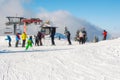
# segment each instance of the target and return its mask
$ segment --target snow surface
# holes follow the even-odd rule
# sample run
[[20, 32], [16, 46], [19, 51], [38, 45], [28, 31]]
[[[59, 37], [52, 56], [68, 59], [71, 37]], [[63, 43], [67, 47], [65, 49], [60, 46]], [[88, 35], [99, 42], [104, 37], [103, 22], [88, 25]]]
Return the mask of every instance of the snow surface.
[[44, 46], [34, 46], [31, 48], [28, 49], [30, 50], [25, 51], [25, 48], [22, 48], [21, 45], [17, 48], [14, 47], [14, 40], [12, 40], [12, 47], [7, 47], [7, 41], [3, 40], [5, 39], [5, 36], [1, 36], [0, 39], [0, 80], [120, 80], [120, 39], [111, 40], [103, 41], [96, 43], [87, 43], [83, 45], [79, 45], [78, 42], [76, 42], [72, 41], [72, 45], [68, 45], [67, 41], [65, 40], [60, 40], [56, 39], [55, 42], [56, 42], [56, 46], [51, 46], [51, 42], [49, 39], [43, 40], [44, 44]]

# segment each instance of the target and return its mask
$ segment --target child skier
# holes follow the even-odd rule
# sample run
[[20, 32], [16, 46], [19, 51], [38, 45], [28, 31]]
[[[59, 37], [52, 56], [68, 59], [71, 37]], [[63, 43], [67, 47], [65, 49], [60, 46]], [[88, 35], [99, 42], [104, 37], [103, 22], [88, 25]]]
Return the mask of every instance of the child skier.
[[33, 42], [32, 37], [33, 36], [30, 36], [27, 42], [26, 49], [26, 50], [30, 47], [32, 47]]
[[8, 44], [10, 48], [11, 46], [11, 42], [12, 40], [10, 36], [8, 34], [7, 37], [5, 40], [8, 40]]

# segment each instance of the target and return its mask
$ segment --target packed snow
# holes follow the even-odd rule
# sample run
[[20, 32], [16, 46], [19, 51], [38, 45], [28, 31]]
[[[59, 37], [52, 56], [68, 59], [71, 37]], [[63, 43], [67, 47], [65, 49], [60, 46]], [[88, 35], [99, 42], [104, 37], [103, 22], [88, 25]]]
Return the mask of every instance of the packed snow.
[[120, 80], [120, 39], [116, 39], [112, 40], [101, 41], [97, 43], [93, 43], [79, 44], [78, 42], [72, 41], [72, 45], [68, 45], [67, 40], [64, 39], [62, 40], [55, 39], [56, 46], [51, 46], [51, 41], [48, 39], [50, 38], [44, 39], [43, 40], [44, 46], [34, 46], [26, 51], [24, 47], [23, 49], [20, 44], [18, 48], [14, 47], [14, 44], [15, 42], [13, 38], [12, 42], [12, 47], [8, 47], [8, 43], [5, 39], [5, 36], [1, 36], [0, 39], [0, 80]]

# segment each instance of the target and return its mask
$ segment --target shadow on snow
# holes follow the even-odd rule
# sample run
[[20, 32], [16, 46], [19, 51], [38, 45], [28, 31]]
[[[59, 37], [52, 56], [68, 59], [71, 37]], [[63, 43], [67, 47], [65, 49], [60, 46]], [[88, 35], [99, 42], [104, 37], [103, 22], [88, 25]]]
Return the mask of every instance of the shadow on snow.
[[66, 49], [53, 49], [41, 50], [23, 50], [15, 51], [3, 50], [0, 51], [0, 54], [5, 53], [23, 53], [32, 52], [30, 53], [37, 52], [42, 52], [55, 51], [59, 51], [66, 50], [70, 50], [72, 48], [68, 48]]

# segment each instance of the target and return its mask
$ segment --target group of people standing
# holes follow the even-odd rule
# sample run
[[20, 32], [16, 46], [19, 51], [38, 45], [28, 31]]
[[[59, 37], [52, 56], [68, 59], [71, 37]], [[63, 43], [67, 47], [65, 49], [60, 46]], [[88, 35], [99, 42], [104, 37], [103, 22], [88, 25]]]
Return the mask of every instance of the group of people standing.
[[[22, 47], [25, 47], [25, 43], [27, 38], [27, 35], [24, 31], [21, 36], [21, 38], [19, 33], [16, 33], [16, 37], [15, 38], [16, 40], [15, 47], [18, 47], [19, 41], [22, 37]], [[7, 38], [4, 40], [8, 40], [8, 44], [10, 48], [12, 46], [11, 43], [12, 39], [9, 34], [8, 36], [7, 34]]]
[[[34, 43], [33, 38], [32, 36], [29, 36], [29, 39], [27, 35], [25, 32], [22, 33], [21, 38], [22, 38], [22, 47], [25, 47], [25, 45], [26, 45], [26, 51], [29, 47], [32, 47]], [[38, 31], [37, 36], [34, 36], [35, 37], [35, 45], [37, 45], [37, 46], [42, 46], [43, 44], [42, 44], [42, 38], [44, 38], [44, 35], [40, 31]], [[18, 44], [20, 39], [19, 37], [19, 35], [16, 35], [16, 40], [18, 40], [16, 43], [17, 46], [16, 47], [18, 47]], [[27, 40], [27, 44], [26, 44], [26, 40], [28, 38], [28, 40]], [[18, 38], [18, 39], [17, 38]]]
[[84, 30], [80, 30], [79, 33], [79, 41], [78, 39], [79, 43], [80, 45], [80, 43], [85, 44], [87, 36], [87, 32]]
[[34, 35], [35, 41], [35, 46], [42, 46], [43, 45], [42, 40], [43, 37], [44, 39], [44, 34], [42, 32], [38, 31], [37, 35]]
[[19, 33], [16, 33], [16, 40], [15, 47], [19, 47], [18, 46], [20, 39], [22, 39], [22, 47], [25, 47], [26, 41], [26, 40], [28, 37], [26, 33], [24, 32], [21, 34], [21, 38]]
[[[39, 30], [36, 36], [34, 34], [35, 40], [35, 46], [42, 46], [43, 45], [42, 40], [42, 38], [45, 38], [45, 33], [43, 33], [40, 31]], [[54, 27], [50, 29], [50, 33], [51, 41], [51, 45], [55, 45], [54, 37], [56, 32], [56, 27], [55, 29]]]
[[[19, 33], [16, 34], [16, 40], [15, 47], [18, 47], [20, 39], [21, 41], [22, 39], [22, 47], [25, 47], [26, 44], [26, 48], [27, 50], [28, 48], [33, 46], [31, 45], [34, 44], [32, 36], [29, 36], [29, 39], [26, 33], [24, 31], [21, 35], [21, 37]], [[79, 44], [85, 44], [87, 37], [87, 31], [86, 33], [85, 29], [81, 30], [80, 30], [78, 34], [78, 40]], [[43, 45], [42, 41], [42, 37], [43, 38], [46, 36], [40, 31], [39, 30], [36, 36], [34, 36], [35, 40], [35, 46], [42, 46]], [[67, 39], [69, 45], [72, 45], [71, 38], [71, 34], [69, 30], [68, 30], [66, 26], [65, 29], [64, 33]], [[56, 32], [56, 28], [51, 28], [50, 30], [51, 44], [51, 45], [55, 45], [54, 37]], [[9, 47], [13, 46], [11, 44], [11, 42], [12, 40], [10, 36], [8, 34], [6, 40], [10, 41], [8, 43]], [[102, 34], [103, 34], [103, 40], [106, 40], [107, 35], [107, 31], [105, 29]], [[26, 41], [27, 42], [27, 46], [26, 43]]]
[[[24, 31], [21, 35], [18, 33], [17, 32], [15, 36], [16, 42], [15, 43], [15, 47], [19, 47], [18, 46], [20, 42], [18, 41], [22, 40], [22, 47], [26, 47], [26, 51], [30, 46], [31, 48], [33, 44], [34, 44], [32, 36], [29, 36], [29, 39], [26, 33]], [[42, 40], [43, 37], [44, 39], [45, 35], [40, 31], [38, 31], [37, 35], [34, 35], [35, 41], [35, 46], [42, 46], [43, 45]], [[56, 32], [56, 28], [51, 28], [50, 30], [51, 44], [54, 45], [55, 45], [54, 37]], [[10, 35], [7, 35], [6, 41], [7, 40], [8, 40], [8, 44], [10, 48], [12, 45], [11, 46], [12, 37], [11, 39]], [[26, 40], [27, 40], [28, 41], [26, 41]], [[26, 43], [27, 42], [27, 45]]]
[[[19, 33], [16, 33], [15, 37], [16, 41], [15, 43], [15, 47], [18, 47], [19, 43], [19, 42], [22, 38], [22, 47], [25, 47], [26, 41], [28, 37], [26, 33], [24, 31], [21, 35], [21, 37]], [[8, 34], [7, 37], [5, 40], [8, 40], [8, 43], [9, 47], [13, 46], [11, 44], [12, 39]], [[29, 39], [33, 40], [31, 39], [32, 37], [31, 35], [27, 42], [28, 45]]]

